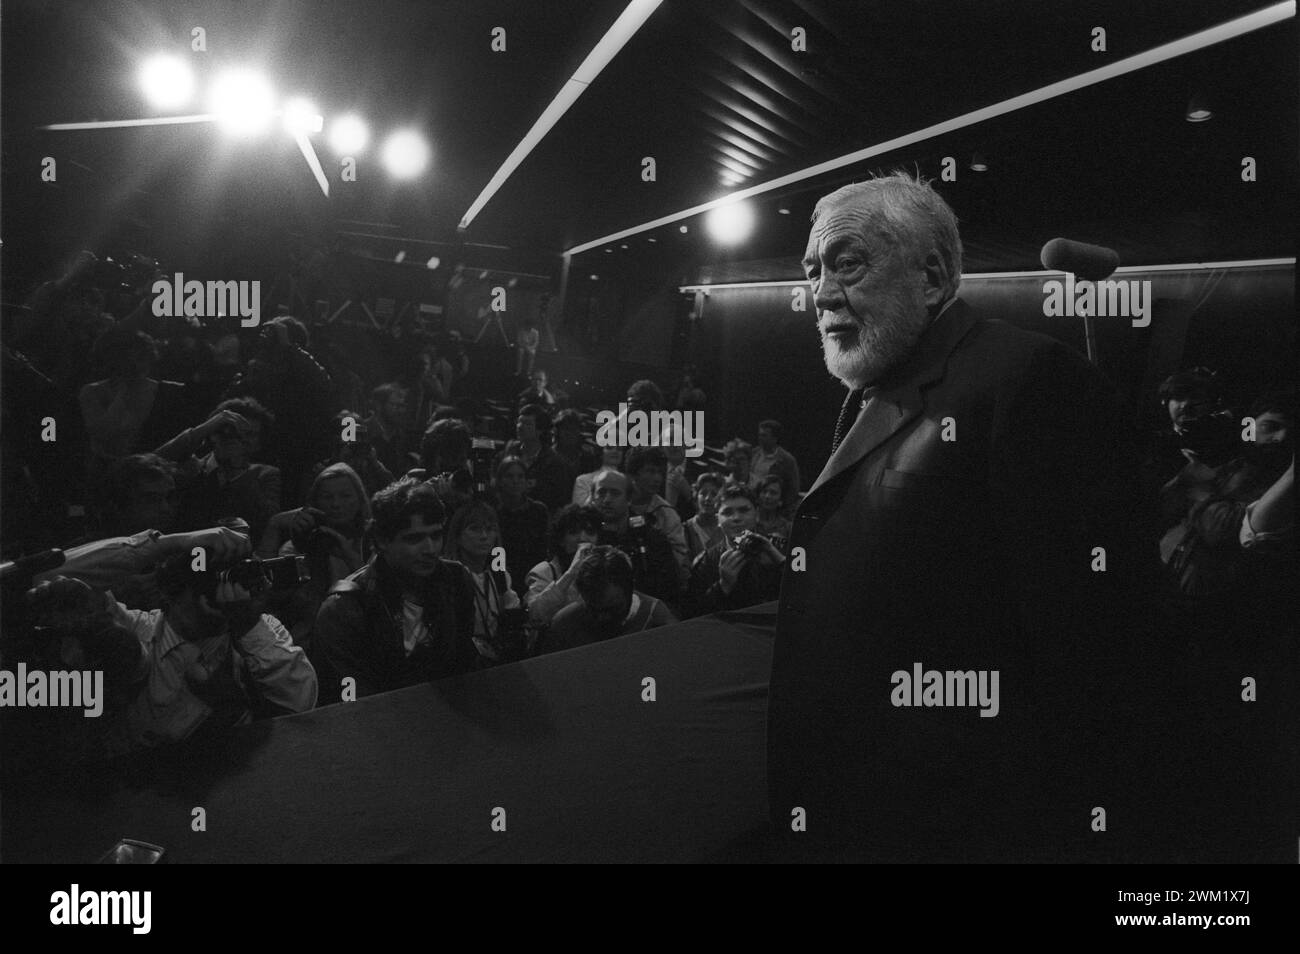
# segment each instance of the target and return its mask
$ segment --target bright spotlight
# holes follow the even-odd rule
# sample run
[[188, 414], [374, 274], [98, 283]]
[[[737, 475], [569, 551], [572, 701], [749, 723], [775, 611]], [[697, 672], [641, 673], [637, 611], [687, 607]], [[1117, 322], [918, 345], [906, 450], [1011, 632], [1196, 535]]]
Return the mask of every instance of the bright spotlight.
[[389, 173], [397, 178], [406, 179], [417, 177], [426, 168], [429, 158], [429, 149], [423, 138], [416, 132], [409, 130], [402, 130], [392, 134], [383, 145], [382, 160]]
[[436, 255], [428, 259], [425, 266], [430, 270], [436, 270], [440, 264], [440, 260]]
[[745, 240], [753, 229], [754, 215], [752, 208], [748, 203], [736, 202], [717, 207], [709, 213], [706, 219], [706, 227], [714, 240], [722, 244], [736, 244]]
[[364, 149], [369, 139], [368, 127], [357, 115], [345, 115], [332, 122], [329, 134], [329, 143], [332, 150], [340, 155], [352, 155]]
[[167, 110], [182, 107], [190, 101], [194, 87], [194, 78], [192, 70], [186, 61], [174, 55], [159, 54], [145, 61], [140, 70], [139, 82], [149, 104], [155, 108]]
[[292, 134], [300, 134], [319, 133], [323, 127], [323, 118], [317, 111], [313, 103], [301, 97], [297, 97], [288, 101], [285, 105], [282, 112], [282, 119], [285, 129]]
[[250, 136], [265, 132], [271, 125], [274, 113], [273, 93], [269, 84], [262, 76], [249, 69], [236, 69], [222, 74], [213, 84], [210, 101], [210, 112], [214, 114], [220, 127], [228, 133], [239, 136]]

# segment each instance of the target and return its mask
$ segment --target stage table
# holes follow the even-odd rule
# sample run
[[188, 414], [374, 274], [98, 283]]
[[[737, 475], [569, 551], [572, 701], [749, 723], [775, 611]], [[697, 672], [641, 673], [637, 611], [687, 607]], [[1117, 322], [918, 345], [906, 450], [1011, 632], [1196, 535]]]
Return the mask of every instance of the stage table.
[[[8, 862], [90, 862], [123, 837], [161, 844], [171, 862], [675, 862], [734, 858], [736, 846], [759, 839], [766, 824], [765, 721], [775, 603], [743, 612], [699, 619], [628, 637], [248, 726], [214, 747], [196, 747], [130, 778], [88, 778], [65, 788], [5, 791], [2, 858]], [[206, 831], [192, 831], [194, 808], [204, 808]], [[654, 701], [647, 701], [646, 678], [653, 679]]]

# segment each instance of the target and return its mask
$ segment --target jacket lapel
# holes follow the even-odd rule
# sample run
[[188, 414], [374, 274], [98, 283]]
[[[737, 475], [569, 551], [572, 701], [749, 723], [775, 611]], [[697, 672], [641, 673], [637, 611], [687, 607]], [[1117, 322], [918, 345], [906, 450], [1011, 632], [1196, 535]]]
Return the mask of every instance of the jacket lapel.
[[858, 463], [920, 414], [924, 408], [922, 390], [942, 378], [949, 354], [977, 321], [977, 315], [959, 299], [935, 318], [923, 336], [914, 356], [870, 394], [861, 412], [837, 450], [831, 456], [806, 496], [811, 497], [819, 488]]

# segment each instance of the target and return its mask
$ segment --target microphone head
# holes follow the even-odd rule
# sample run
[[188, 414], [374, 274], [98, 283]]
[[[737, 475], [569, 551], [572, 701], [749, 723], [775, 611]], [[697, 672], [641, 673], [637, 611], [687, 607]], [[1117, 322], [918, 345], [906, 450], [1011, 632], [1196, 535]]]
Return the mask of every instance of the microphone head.
[[1114, 249], [1055, 237], [1043, 246], [1040, 257], [1042, 264], [1049, 269], [1070, 272], [1082, 279], [1093, 281], [1103, 279], [1112, 274], [1119, 265], [1119, 256]]

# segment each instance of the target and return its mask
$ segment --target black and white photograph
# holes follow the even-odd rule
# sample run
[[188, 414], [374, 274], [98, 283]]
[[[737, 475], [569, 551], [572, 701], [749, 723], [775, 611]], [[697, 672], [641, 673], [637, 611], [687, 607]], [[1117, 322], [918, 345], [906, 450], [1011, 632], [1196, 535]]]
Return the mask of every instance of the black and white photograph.
[[[113, 879], [58, 874], [71, 865], [504, 863], [986, 865], [1025, 883], [1082, 865], [1108, 887], [1079, 911], [1116, 934], [1160, 925], [1238, 933], [1252, 924], [1246, 882], [1197, 874], [1300, 862], [1294, 454], [1297, 433], [1295, 266], [1300, 108], [1295, 0], [1165, 0], [7, 0], [0, 9], [0, 862], [48, 866], [59, 888], [32, 922], [150, 931], [147, 899], [110, 900]], [[329, 937], [329, 910], [315, 907], [310, 926]]]

